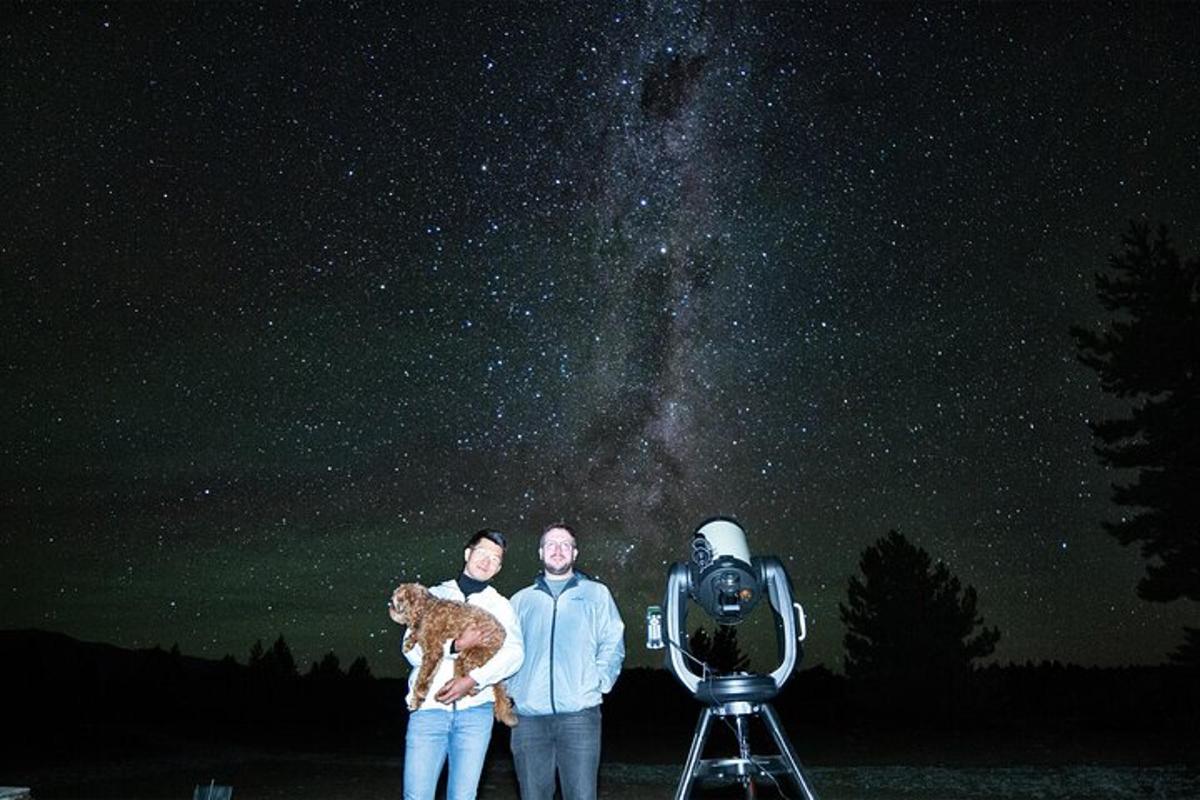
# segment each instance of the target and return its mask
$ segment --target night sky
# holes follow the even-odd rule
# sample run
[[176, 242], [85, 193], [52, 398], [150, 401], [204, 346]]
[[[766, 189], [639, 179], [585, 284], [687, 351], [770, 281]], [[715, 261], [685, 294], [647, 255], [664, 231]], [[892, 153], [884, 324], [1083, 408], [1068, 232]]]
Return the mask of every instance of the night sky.
[[0, 217], [0, 627], [40, 627], [129, 647], [178, 644], [185, 654], [245, 657], [254, 640], [285, 636], [303, 668], [327, 651], [368, 658], [375, 674], [400, 673], [397, 631], [383, 607], [395, 583], [457, 575], [466, 536], [486, 524], [514, 539], [498, 588], [512, 593], [534, 575], [536, 534], [557, 517], [578, 524], [582, 566], [610, 583], [628, 623], [631, 666], [660, 663], [640, 646], [644, 606], [661, 598], [668, 563], [685, 557], [691, 529], [714, 513], [738, 516], [755, 553], [781, 557], [811, 618], [806, 664], [842, 665], [838, 607], [862, 549], [895, 527], [978, 590], [981, 613], [1002, 631], [997, 662], [1052, 659], [1085, 664], [1159, 663], [1178, 642], [1196, 607], [1138, 600], [1141, 555], [1103, 533], [1100, 520], [1117, 517], [1086, 423], [1121, 411], [1075, 357], [1069, 326], [1106, 320], [1091, 283], [1132, 219], [1168, 224], [1182, 253], [1200, 252], [1200, 5], [868, 5], [644, 3], [4, 4], [0, 8], [1, 165], [5, 209]]

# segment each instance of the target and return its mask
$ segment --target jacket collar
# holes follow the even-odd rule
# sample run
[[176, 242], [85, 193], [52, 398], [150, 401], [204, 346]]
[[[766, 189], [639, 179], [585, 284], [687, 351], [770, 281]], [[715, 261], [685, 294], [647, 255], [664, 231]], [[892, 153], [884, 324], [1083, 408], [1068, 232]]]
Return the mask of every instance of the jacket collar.
[[[438, 587], [450, 589], [455, 598], [461, 598], [460, 602], [464, 602], [468, 599], [463, 593], [456, 577], [444, 581], [438, 585]], [[477, 595], [486, 596], [492, 593], [496, 592], [495, 588], [489, 583], [485, 588], [472, 594], [472, 596]]]
[[476, 593], [482, 592], [490, 586], [490, 582], [486, 581], [480, 581], [473, 578], [464, 571], [454, 580], [460, 592], [466, 597]]
[[[577, 569], [575, 569], [571, 577], [563, 587], [562, 593], [576, 586], [582, 581], [591, 580], [590, 576]], [[541, 570], [535, 578], [534, 585], [538, 589], [547, 593], [553, 595], [546, 581], [545, 572]]]

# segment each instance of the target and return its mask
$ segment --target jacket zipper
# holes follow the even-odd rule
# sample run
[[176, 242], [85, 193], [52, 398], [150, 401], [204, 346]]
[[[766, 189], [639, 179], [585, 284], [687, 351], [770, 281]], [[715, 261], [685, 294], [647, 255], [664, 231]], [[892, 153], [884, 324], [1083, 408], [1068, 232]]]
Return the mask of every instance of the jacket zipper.
[[558, 593], [560, 594], [553, 597], [553, 604], [551, 634], [550, 651], [550, 698], [552, 713], [557, 714], [555, 699], [554, 674], [555, 639], [557, 616], [557, 605], [558, 599], [562, 592]]
[[[550, 662], [549, 666], [550, 674], [549, 678], [550, 702], [553, 715], [558, 713], [555, 700], [554, 674], [555, 641], [557, 618], [557, 605], [560, 597], [571, 588], [572, 582], [578, 579], [573, 576], [556, 596], [546, 585], [542, 590], [552, 597], [552, 620], [550, 638]], [[545, 583], [544, 576], [541, 582]]]

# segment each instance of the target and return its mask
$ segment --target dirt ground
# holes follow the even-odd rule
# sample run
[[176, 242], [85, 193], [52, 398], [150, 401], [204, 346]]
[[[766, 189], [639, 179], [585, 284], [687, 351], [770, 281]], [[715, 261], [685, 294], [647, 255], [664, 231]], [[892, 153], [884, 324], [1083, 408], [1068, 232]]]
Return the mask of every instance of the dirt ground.
[[[882, 737], [858, 735], [834, 737], [801, 732], [792, 741], [819, 800], [1195, 800], [1200, 797], [1200, 763], [1194, 741], [1181, 741], [1174, 737], [1074, 736], [1050, 733], [1003, 741], [943, 736]], [[34, 800], [187, 800], [195, 786], [211, 782], [234, 786], [234, 800], [310, 799], [319, 800], [400, 800], [403, 740], [388, 737], [343, 743], [340, 752], [296, 748], [278, 741], [268, 748], [175, 737], [160, 731], [107, 729], [89, 731], [92, 747], [86, 754], [64, 747], [26, 748], [27, 759], [0, 755], [0, 786], [31, 786]], [[673, 798], [689, 740], [687, 734], [638, 738], [631, 732], [606, 743], [599, 787], [599, 800], [667, 800]], [[481, 783], [478, 800], [519, 800], [506, 741], [495, 740]], [[702, 786], [691, 797], [703, 800], [744, 797], [739, 786]], [[801, 793], [786, 780], [782, 789], [760, 781], [758, 797], [800, 799]], [[707, 756], [732, 755], [717, 736]]]
[[[13, 785], [12, 777], [29, 781], [16, 784], [33, 786], [35, 800], [188, 800], [195, 785], [215, 782], [234, 786], [234, 800], [273, 800], [279, 798], [312, 798], [316, 800], [399, 800], [401, 759], [339, 755], [276, 755], [242, 755], [240, 760], [205, 757], [154, 762], [120, 761], [19, 775], [0, 775], [0, 784]], [[947, 766], [919, 765], [815, 766], [805, 772], [820, 800], [1059, 800], [1194, 800], [1200, 796], [1200, 770], [1180, 764], [1145, 766], [1115, 764]], [[599, 800], [670, 800], [682, 765], [610, 763], [602, 767]], [[490, 759], [478, 795], [481, 800], [519, 800], [510, 764], [506, 758]], [[739, 786], [699, 788], [691, 797], [701, 800], [744, 797]], [[788, 783], [782, 788], [760, 784], [758, 798], [800, 798], [799, 792]]]
[[[401, 795], [402, 759], [356, 758], [339, 755], [305, 755], [291, 758], [278, 755], [246, 758], [239, 761], [206, 758], [150, 763], [118, 760], [109, 764], [47, 769], [15, 776], [33, 789], [34, 800], [187, 800], [195, 785], [213, 782], [234, 786], [235, 800], [273, 800], [277, 798], [315, 798], [322, 800], [397, 800]], [[640, 782], [603, 780], [600, 797], [608, 800], [623, 798], [670, 798], [675, 785], [662, 784], [658, 775], [649, 772]], [[478, 796], [482, 800], [519, 800], [511, 765], [503, 759], [492, 758], [485, 769]], [[0, 783], [13, 784], [11, 776], [2, 777]]]

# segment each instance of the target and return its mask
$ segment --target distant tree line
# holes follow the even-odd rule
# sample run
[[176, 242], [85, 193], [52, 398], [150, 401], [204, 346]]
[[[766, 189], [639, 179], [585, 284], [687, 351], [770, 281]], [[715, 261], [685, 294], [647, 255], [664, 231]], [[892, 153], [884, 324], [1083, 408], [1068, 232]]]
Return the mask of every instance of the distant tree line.
[[[247, 662], [247, 668], [251, 674], [269, 679], [286, 680], [300, 677], [296, 662], [282, 634], [274, 642], [269, 650], [264, 649], [262, 640], [258, 640], [252, 645]], [[361, 656], [355, 659], [347, 670], [342, 671], [340, 659], [334, 652], [330, 651], [319, 660], [312, 662], [305, 678], [322, 681], [338, 680], [343, 678], [355, 681], [372, 679], [372, 675], [366, 658]], [[226, 656], [226, 662], [236, 663], [231, 656]]]
[[171, 649], [127, 650], [109, 645], [80, 642], [63, 635], [39, 631], [0, 631], [0, 685], [5, 686], [5, 714], [16, 730], [57, 732], [77, 725], [164, 726], [175, 728], [183, 735], [219, 734], [221, 738], [300, 743], [305, 739], [327, 744], [356, 734], [375, 735], [402, 720], [405, 689], [401, 682], [375, 680], [364, 658], [357, 659], [344, 671], [336, 654], [328, 653], [301, 675], [285, 638], [281, 634], [268, 650], [258, 641], [251, 648], [247, 664], [240, 664], [231, 655], [217, 661], [186, 656], [175, 645]]

